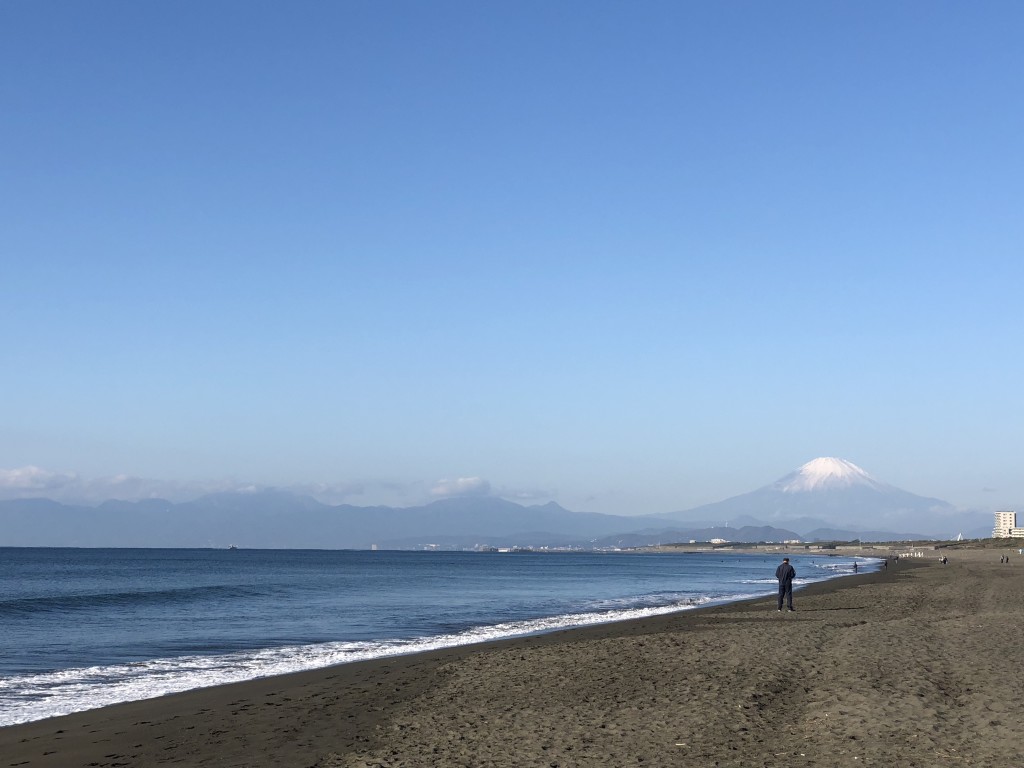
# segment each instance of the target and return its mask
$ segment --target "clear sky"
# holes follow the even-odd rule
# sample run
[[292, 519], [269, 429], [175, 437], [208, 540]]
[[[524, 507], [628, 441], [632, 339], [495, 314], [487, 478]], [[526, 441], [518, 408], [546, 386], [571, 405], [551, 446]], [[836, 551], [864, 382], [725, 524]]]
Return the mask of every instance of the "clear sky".
[[677, 511], [761, 487], [817, 456], [839, 456], [906, 490], [980, 508], [1024, 507], [1024, 4], [1017, 2], [302, 2], [99, 2], [4, 0], [0, 16], [0, 495], [179, 495], [246, 485], [314, 489], [331, 502], [416, 504], [446, 493], [487, 493], [581, 510], [628, 514]]

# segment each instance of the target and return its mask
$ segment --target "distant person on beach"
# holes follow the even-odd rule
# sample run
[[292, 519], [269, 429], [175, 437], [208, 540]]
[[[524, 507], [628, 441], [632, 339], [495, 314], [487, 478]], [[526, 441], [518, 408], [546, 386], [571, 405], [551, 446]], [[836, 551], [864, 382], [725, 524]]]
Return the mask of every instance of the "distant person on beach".
[[792, 598], [793, 580], [796, 575], [795, 569], [790, 563], [786, 556], [776, 570], [775, 575], [779, 582], [778, 605], [778, 610], [782, 612], [784, 600], [787, 602], [789, 611], [794, 611]]

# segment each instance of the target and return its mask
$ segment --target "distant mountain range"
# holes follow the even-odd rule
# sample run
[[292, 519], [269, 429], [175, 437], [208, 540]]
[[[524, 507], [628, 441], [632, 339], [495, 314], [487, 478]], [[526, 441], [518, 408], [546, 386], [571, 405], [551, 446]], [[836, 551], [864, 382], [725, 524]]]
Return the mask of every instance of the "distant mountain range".
[[527, 507], [495, 497], [451, 498], [416, 507], [400, 508], [323, 504], [310, 497], [277, 490], [212, 494], [183, 504], [156, 499], [137, 501], [108, 501], [96, 507], [69, 505], [46, 499], [0, 500], [0, 546], [326, 548], [370, 548], [575, 547], [626, 547], [719, 539], [733, 542], [843, 540], [877, 541], [990, 536], [992, 515], [960, 513], [944, 501], [917, 496], [876, 481], [862, 469], [840, 459], [823, 458], [812, 461], [773, 484], [749, 493], [679, 513], [634, 517], [570, 511], [554, 503]]
[[0, 546], [244, 547], [265, 548], [421, 548], [430, 544], [445, 548], [500, 545], [566, 546], [587, 544], [596, 538], [637, 528], [637, 518], [568, 511], [553, 502], [540, 506], [524, 506], [497, 498], [451, 498], [412, 508], [340, 506], [325, 505], [310, 497], [283, 491], [267, 490], [249, 493], [214, 493], [189, 502], [175, 504], [165, 500], [107, 501], [97, 507], [72, 506], [45, 499], [0, 501]]

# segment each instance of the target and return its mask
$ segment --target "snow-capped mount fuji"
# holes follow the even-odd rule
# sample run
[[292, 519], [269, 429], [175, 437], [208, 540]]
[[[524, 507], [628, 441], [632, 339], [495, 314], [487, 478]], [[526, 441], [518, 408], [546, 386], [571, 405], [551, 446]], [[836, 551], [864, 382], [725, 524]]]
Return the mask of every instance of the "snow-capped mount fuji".
[[821, 457], [808, 462], [795, 471], [777, 481], [771, 486], [785, 493], [798, 493], [850, 488], [856, 486], [865, 486], [881, 490], [887, 487], [873, 478], [863, 469], [849, 461], [831, 457]]
[[961, 532], [966, 536], [983, 536], [990, 523], [984, 516], [976, 513], [961, 514], [950, 504], [939, 499], [920, 496], [879, 481], [854, 463], [840, 458], [822, 457], [810, 461], [773, 483], [751, 492], [670, 515], [674, 520], [699, 521], [707, 524], [770, 525], [797, 531], [807, 540], [837, 538], [859, 538], [866, 541], [924, 537], [955, 538]]

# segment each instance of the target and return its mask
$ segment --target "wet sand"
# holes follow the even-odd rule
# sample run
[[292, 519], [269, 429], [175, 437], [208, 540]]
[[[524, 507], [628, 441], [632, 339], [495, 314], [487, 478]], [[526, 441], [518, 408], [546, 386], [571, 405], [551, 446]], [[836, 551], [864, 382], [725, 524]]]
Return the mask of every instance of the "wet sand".
[[[1024, 764], [1019, 712], [1024, 695], [1024, 559], [1013, 550], [951, 551], [945, 567], [933, 556], [890, 564], [887, 570], [812, 585], [796, 593], [796, 613], [777, 613], [774, 597], [667, 616], [333, 668], [184, 693], [0, 729], [0, 766], [71, 768], [78, 766], [232, 766], [318, 768], [445, 766], [580, 766], [1010, 766]], [[1014, 552], [1010, 565], [999, 564], [1001, 554]]]

